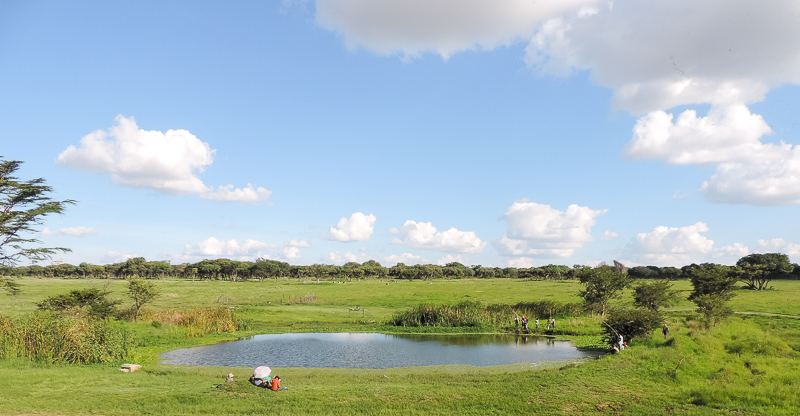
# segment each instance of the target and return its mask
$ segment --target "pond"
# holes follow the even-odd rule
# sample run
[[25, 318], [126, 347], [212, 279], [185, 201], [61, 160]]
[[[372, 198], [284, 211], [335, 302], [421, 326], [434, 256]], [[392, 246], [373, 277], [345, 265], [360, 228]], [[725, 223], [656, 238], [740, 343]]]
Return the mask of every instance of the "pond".
[[563, 361], [584, 358], [597, 358], [599, 353], [579, 350], [570, 343], [544, 338], [507, 335], [451, 335], [359, 333], [288, 333], [259, 335], [236, 341], [205, 346], [179, 349], [162, 354], [166, 364], [233, 367], [237, 366], [254, 367], [262, 365], [282, 367], [383, 369], [387, 368], [455, 364], [466, 364], [474, 366], [490, 366], [543, 361]]

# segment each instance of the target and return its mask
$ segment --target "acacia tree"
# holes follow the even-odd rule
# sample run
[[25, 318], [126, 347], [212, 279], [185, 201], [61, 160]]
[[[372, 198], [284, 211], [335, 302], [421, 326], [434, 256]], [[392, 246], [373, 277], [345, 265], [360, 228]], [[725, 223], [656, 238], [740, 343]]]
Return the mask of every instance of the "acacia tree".
[[45, 180], [41, 178], [23, 181], [13, 175], [19, 168], [22, 162], [18, 161], [7, 161], [0, 159], [0, 264], [4, 265], [13, 266], [22, 259], [28, 259], [32, 261], [40, 261], [48, 259], [57, 252], [69, 252], [71, 249], [60, 247], [39, 247], [42, 242], [30, 235], [37, 232], [36, 226], [41, 225], [45, 216], [52, 214], [62, 214], [67, 206], [76, 202], [71, 200], [56, 201], [47, 196], [54, 190], [45, 184]]
[[662, 281], [644, 282], [634, 288], [634, 305], [638, 307], [644, 308], [654, 312], [658, 312], [660, 308], [672, 306], [678, 302], [678, 292], [671, 289], [673, 285], [666, 280], [660, 280]]
[[141, 279], [132, 279], [129, 281], [128, 292], [129, 296], [133, 302], [132, 310], [134, 322], [138, 319], [139, 312], [143, 305], [157, 298], [161, 294], [158, 288], [154, 283]]
[[739, 280], [747, 285], [747, 288], [755, 290], [764, 290], [768, 288], [770, 281], [780, 276], [787, 275], [793, 271], [794, 267], [790, 262], [787, 255], [778, 253], [768, 253], [764, 254], [751, 254], [742, 258], [736, 263]]
[[703, 264], [703, 265], [691, 267], [687, 270], [691, 277], [693, 289], [688, 299], [694, 302], [697, 307], [696, 311], [704, 315], [707, 326], [712, 326], [732, 314], [732, 309], [726, 304], [734, 295], [732, 291], [738, 279], [729, 267], [715, 264]]
[[602, 317], [604, 316], [609, 303], [613, 299], [619, 296], [624, 288], [630, 283], [630, 279], [626, 274], [620, 273], [613, 267], [609, 266], [602, 266], [592, 269], [585, 269], [580, 271], [578, 276], [581, 283], [585, 285], [585, 289], [579, 293], [588, 308], [600, 311]]

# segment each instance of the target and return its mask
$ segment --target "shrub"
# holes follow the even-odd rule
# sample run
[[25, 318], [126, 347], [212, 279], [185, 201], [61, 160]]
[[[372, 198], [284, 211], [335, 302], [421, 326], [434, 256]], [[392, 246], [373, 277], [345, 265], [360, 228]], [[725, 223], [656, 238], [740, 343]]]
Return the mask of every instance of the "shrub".
[[618, 335], [622, 334], [625, 340], [631, 340], [635, 338], [648, 337], [653, 333], [651, 332], [663, 324], [663, 318], [659, 313], [644, 309], [612, 309], [607, 315], [602, 324], [604, 334], [603, 338], [606, 344], [612, 346], [617, 344]]

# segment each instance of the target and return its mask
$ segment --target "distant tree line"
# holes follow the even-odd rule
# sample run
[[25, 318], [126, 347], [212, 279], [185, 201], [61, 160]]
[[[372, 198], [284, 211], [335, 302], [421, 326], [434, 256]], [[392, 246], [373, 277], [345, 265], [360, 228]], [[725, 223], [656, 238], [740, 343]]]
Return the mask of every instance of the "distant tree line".
[[[28, 276], [58, 278], [117, 278], [122, 279], [141, 278], [145, 279], [180, 278], [203, 280], [260, 280], [274, 278], [323, 279], [341, 279], [386, 278], [407, 280], [443, 278], [453, 279], [466, 278], [507, 278], [531, 280], [560, 280], [579, 279], [592, 267], [581, 265], [549, 265], [531, 268], [467, 266], [454, 261], [443, 266], [427, 264], [423, 265], [408, 265], [401, 263], [386, 268], [374, 259], [363, 263], [350, 262], [340, 266], [323, 264], [295, 265], [275, 260], [259, 259], [253, 262], [224, 259], [204, 260], [196, 263], [172, 264], [166, 261], [147, 261], [142, 256], [122, 262], [106, 265], [81, 264], [77, 266], [65, 264], [43, 266], [37, 265], [16, 267], [0, 266], [0, 276]], [[787, 255], [775, 253], [748, 255], [739, 260], [736, 266], [727, 266], [710, 263], [692, 264], [679, 268], [671, 267], [641, 266], [626, 268], [616, 261], [614, 266], [599, 265], [614, 269], [632, 279], [677, 280], [682, 279], [691, 279], [699, 270], [716, 269], [744, 283], [747, 288], [762, 290], [768, 288], [769, 281], [779, 279], [800, 279], [800, 266], [789, 263]]]

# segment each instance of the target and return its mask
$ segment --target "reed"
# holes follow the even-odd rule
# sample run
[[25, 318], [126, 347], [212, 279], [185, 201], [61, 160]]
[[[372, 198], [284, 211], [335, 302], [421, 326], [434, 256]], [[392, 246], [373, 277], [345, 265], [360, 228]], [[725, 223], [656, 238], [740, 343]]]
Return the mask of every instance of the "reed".
[[0, 315], [0, 358], [26, 358], [37, 362], [83, 364], [106, 362], [124, 358], [135, 343], [131, 333], [106, 321], [64, 317], [49, 313], [39, 313], [12, 319]]
[[186, 327], [188, 337], [201, 337], [208, 333], [212, 333], [229, 332], [239, 330], [241, 325], [236, 316], [227, 308], [209, 308], [199, 307], [193, 309], [182, 311], [168, 309], [156, 311], [147, 310], [142, 313], [142, 320], [159, 322], [165, 324]]
[[415, 306], [408, 310], [397, 313], [387, 322], [388, 325], [410, 327], [422, 327], [426, 326], [443, 327], [473, 327], [497, 325], [506, 325], [513, 321], [514, 315], [528, 316], [532, 319], [538, 317], [543, 319], [557, 317], [573, 317], [582, 315], [584, 311], [580, 303], [564, 303], [552, 301], [540, 301], [538, 302], [523, 302], [512, 305], [499, 303], [465, 302], [454, 305], [436, 305], [422, 304]]

